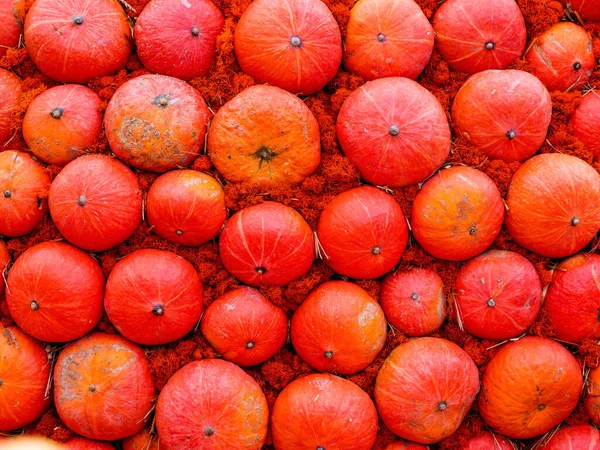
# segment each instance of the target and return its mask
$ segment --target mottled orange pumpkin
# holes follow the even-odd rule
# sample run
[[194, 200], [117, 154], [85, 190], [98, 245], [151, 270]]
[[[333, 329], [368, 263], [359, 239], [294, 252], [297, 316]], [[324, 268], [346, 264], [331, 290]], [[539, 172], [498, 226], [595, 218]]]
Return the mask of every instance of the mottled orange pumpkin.
[[155, 431], [151, 431], [151, 428], [147, 426], [147, 427], [143, 429], [137, 433], [123, 440], [122, 445], [122, 450], [157, 450], [164, 449], [164, 446], [161, 446], [159, 439]]
[[2, 23], [2, 27], [0, 27], [0, 58], [4, 56], [9, 48], [13, 48], [19, 45], [23, 27], [23, 23], [25, 15], [25, 0], [0, 0], [0, 23]]
[[11, 72], [4, 69], [0, 69], [0, 98], [2, 98], [2, 102], [0, 105], [0, 144], [4, 144], [12, 137], [15, 130], [19, 124], [16, 113], [19, 107], [19, 97], [21, 93], [21, 81]]
[[537, 447], [541, 450], [596, 450], [600, 448], [600, 433], [597, 428], [587, 424], [563, 427], [559, 429], [551, 436], [549, 440], [542, 439], [542, 445]]
[[600, 367], [590, 370], [586, 383], [587, 383], [586, 390], [586, 394], [583, 400], [585, 411], [594, 425], [600, 426]]

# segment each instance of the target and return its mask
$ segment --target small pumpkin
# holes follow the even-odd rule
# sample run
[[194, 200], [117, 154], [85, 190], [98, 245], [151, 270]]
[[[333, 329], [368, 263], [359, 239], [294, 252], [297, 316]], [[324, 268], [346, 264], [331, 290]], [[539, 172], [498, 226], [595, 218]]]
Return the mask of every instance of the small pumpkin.
[[496, 434], [491, 433], [486, 431], [482, 434], [471, 438], [467, 441], [466, 445], [463, 450], [514, 450], [513, 444], [508, 440]]
[[585, 147], [593, 153], [596, 157], [600, 157], [600, 95], [593, 90], [582, 97], [580, 102], [571, 119], [573, 128], [573, 133], [578, 139], [584, 143]]
[[584, 409], [592, 423], [597, 426], [600, 426], [600, 368], [594, 368], [589, 371], [587, 382], [586, 394], [583, 400]]
[[[19, 97], [22, 91], [21, 80], [11, 72], [4, 69], [0, 69], [0, 96], [2, 99], [2, 103], [0, 106], [0, 144], [5, 144], [13, 136], [15, 128], [19, 125], [16, 114], [19, 107]], [[0, 51], [4, 50], [0, 45]]]
[[63, 444], [66, 450], [114, 450], [115, 448], [111, 444], [104, 442], [96, 441], [80, 437], [74, 437], [68, 441]]
[[122, 450], [159, 450], [162, 448], [160, 445], [159, 439], [155, 431], [151, 431], [151, 427], [147, 427], [143, 429], [137, 433], [123, 440], [122, 445]]
[[9, 48], [14, 48], [19, 45], [23, 27], [23, 23], [25, 16], [25, 0], [2, 0], [0, 3], [0, 21], [3, 25], [0, 31], [0, 58], [4, 56]]
[[538, 447], [541, 450], [592, 450], [600, 448], [600, 433], [598, 429], [588, 424], [582, 424], [580, 425], [563, 427], [557, 430], [547, 442]]

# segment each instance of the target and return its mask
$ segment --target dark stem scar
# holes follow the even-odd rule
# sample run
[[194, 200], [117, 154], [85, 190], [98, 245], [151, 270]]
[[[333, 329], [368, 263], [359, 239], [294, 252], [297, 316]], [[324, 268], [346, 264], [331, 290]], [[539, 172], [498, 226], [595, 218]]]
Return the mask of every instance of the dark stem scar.
[[263, 163], [270, 163], [277, 155], [274, 151], [267, 147], [263, 145], [252, 155], [259, 160], [259, 169], [261, 168]]

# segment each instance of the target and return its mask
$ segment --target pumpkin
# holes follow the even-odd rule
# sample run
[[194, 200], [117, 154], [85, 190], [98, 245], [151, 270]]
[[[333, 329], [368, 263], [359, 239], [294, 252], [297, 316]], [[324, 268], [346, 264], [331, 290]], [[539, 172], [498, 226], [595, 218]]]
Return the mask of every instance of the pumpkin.
[[459, 271], [456, 281], [456, 306], [458, 317], [465, 330], [476, 337], [498, 341], [516, 337], [526, 331], [536, 318], [542, 301], [542, 287], [534, 266], [525, 257], [513, 252], [492, 250], [467, 262]]
[[33, 436], [19, 436], [16, 438], [6, 438], [7, 442], [2, 444], [2, 450], [64, 450], [64, 446], [59, 443], [43, 437]]
[[94, 78], [109, 75], [124, 68], [131, 54], [132, 42], [130, 26], [124, 11], [117, 0], [82, 0], [75, 2], [68, 0], [36, 0], [28, 11], [25, 21], [24, 36], [30, 58], [42, 73], [53, 80], [64, 83], [77, 83], [84, 84]]
[[226, 270], [245, 284], [253, 286], [284, 286], [306, 274], [312, 265], [315, 257], [315, 248], [312, 230], [300, 214], [290, 207], [276, 202], [265, 202], [260, 204], [242, 209], [232, 216], [226, 224], [220, 236], [219, 249], [221, 260]]
[[18, 429], [38, 419], [51, 403], [51, 392], [49, 388], [50, 364], [45, 348], [42, 344], [25, 334], [18, 328], [13, 326], [7, 327], [0, 325], [0, 431], [4, 432]]
[[525, 56], [525, 59], [534, 75], [550, 90], [564, 91], [580, 87], [587, 83], [596, 65], [596, 61], [593, 51], [592, 41], [587, 31], [581, 27], [570, 22], [561, 22], [556, 24], [540, 36], [534, 40]]
[[122, 450], [160, 450], [161, 448], [160, 443], [155, 431], [151, 431], [151, 427], [146, 427], [137, 433], [123, 440], [122, 445]]
[[121, 243], [133, 234], [142, 220], [142, 196], [136, 176], [123, 163], [104, 155], [88, 155], [77, 159], [68, 164], [55, 178], [50, 188], [48, 201], [52, 218], [59, 231], [72, 244], [89, 251], [104, 251]]
[[367, 367], [381, 351], [386, 341], [387, 325], [383, 311], [377, 302], [363, 289], [355, 284], [344, 281], [330, 281], [320, 285], [312, 291], [295, 312], [291, 321], [291, 337], [294, 348], [299, 356], [316, 370], [323, 372], [332, 372], [346, 375], [355, 373]]
[[505, 436], [517, 439], [527, 439], [546, 433], [568, 416], [576, 406], [582, 389], [582, 380], [581, 369], [574, 357], [556, 341], [534, 336], [527, 336], [517, 341], [511, 342], [501, 347], [488, 364], [482, 378], [482, 389], [478, 399], [479, 412], [486, 423]]
[[373, 184], [395, 188], [422, 182], [443, 164], [450, 152], [450, 131], [446, 115], [437, 99], [427, 90], [415, 82], [405, 78], [393, 77], [368, 82], [351, 93], [343, 103], [336, 122], [337, 135], [341, 148], [350, 161], [359, 171], [364, 180]]
[[585, 146], [589, 150], [597, 157], [600, 157], [600, 96], [596, 92], [592, 90], [582, 97], [579, 105], [572, 116], [573, 133]]
[[349, 72], [357, 74], [367, 81], [387, 77], [403, 77], [414, 79], [421, 73], [429, 61], [434, 48], [434, 35], [432, 27], [419, 6], [412, 0], [359, 0], [353, 7], [350, 13], [344, 44], [344, 65]]
[[594, 450], [600, 448], [600, 433], [598, 429], [588, 424], [580, 424], [582, 425], [564, 427], [557, 430], [548, 441], [537, 447], [541, 450], [570, 450], [574, 449], [581, 450]]
[[103, 314], [103, 303], [105, 280], [101, 267], [90, 255], [72, 246], [61, 242], [49, 241], [30, 247], [18, 257], [8, 274], [6, 300], [12, 318], [25, 332], [37, 339], [48, 342], [67, 342], [82, 337], [93, 329], [99, 322]]
[[153, 172], [165, 172], [175, 168], [188, 166], [199, 154], [204, 145], [209, 111], [203, 98], [195, 89], [183, 81], [163, 75], [142, 75], [126, 82], [119, 87], [109, 102], [104, 119], [104, 125], [109, 145], [114, 154], [127, 164], [140, 169]]
[[155, 387], [151, 376], [149, 364], [142, 348], [117, 335], [110, 335], [103, 333], [94, 333], [70, 344], [59, 354], [54, 371], [54, 400], [57, 411], [62, 421], [73, 431], [85, 437], [100, 440], [116, 440], [135, 434], [145, 426], [149, 413], [153, 408], [155, 396]]
[[407, 271], [398, 271], [387, 276], [381, 284], [380, 299], [380, 304], [389, 323], [395, 328], [407, 336], [422, 336], [430, 334], [440, 328], [446, 316], [446, 301], [441, 278], [431, 270], [423, 268], [413, 268]]
[[318, 168], [320, 160], [320, 136], [318, 123], [309, 108], [301, 100], [279, 88], [271, 86], [253, 86], [243, 91], [219, 109], [212, 122], [208, 137], [208, 151], [215, 168], [230, 182], [245, 182], [261, 186], [274, 186], [300, 183]]
[[455, 98], [452, 108], [452, 119], [455, 126], [466, 141], [488, 157], [502, 160], [506, 162], [522, 161], [534, 155], [545, 141], [552, 114], [552, 104], [550, 95], [542, 83], [534, 76], [526, 72], [515, 70], [488, 70], [471, 76], [461, 88]]
[[225, 359], [241, 366], [252, 366], [263, 363], [275, 355], [284, 345], [288, 336], [288, 320], [284, 311], [270, 303], [258, 290], [248, 287], [241, 287], [226, 293], [210, 304], [202, 316], [201, 329], [202, 334], [213, 348]]
[[498, 0], [482, 2], [478, 0], [448, 0], [439, 7], [434, 16], [433, 25], [436, 36], [437, 49], [452, 70], [473, 74], [481, 71], [493, 69], [505, 69], [512, 63], [520, 58], [525, 49], [526, 39], [526, 28], [524, 19], [519, 7], [514, 0]]
[[467, 441], [466, 445], [463, 450], [514, 450], [514, 447], [510, 441], [500, 436], [486, 431], [482, 434], [471, 438]]
[[368, 395], [351, 381], [328, 374], [312, 374], [300, 378], [287, 385], [276, 399], [271, 419], [271, 428], [274, 446], [276, 450], [300, 449], [305, 450], [320, 449], [369, 450], [373, 447], [377, 435], [378, 421], [376, 409]]
[[428, 447], [415, 443], [414, 443], [407, 441], [401, 440], [388, 445], [385, 449], [386, 450], [428, 450]]
[[362, 186], [342, 193], [333, 198], [322, 212], [318, 223], [317, 232], [325, 262], [337, 273], [351, 278], [368, 279], [378, 278], [391, 270], [398, 264], [408, 242], [408, 227], [401, 208], [392, 196], [374, 187]]
[[105, 442], [95, 441], [80, 437], [75, 437], [63, 444], [66, 450], [114, 450], [114, 447], [110, 444]]
[[342, 46], [340, 30], [333, 15], [325, 4], [319, 0], [255, 0], [247, 8], [241, 17], [235, 29], [234, 42], [235, 55], [243, 71], [259, 82], [279, 87], [295, 94], [309, 95], [320, 91], [336, 75], [342, 59]]
[[207, 75], [215, 58], [217, 37], [222, 31], [224, 24], [224, 17], [220, 10], [209, 0], [194, 0], [183, 2], [175, 2], [168, 0], [152, 0], [144, 8], [135, 22], [134, 34], [138, 58], [149, 71], [186, 80]]
[[[21, 81], [11, 72], [4, 69], [0, 69], [0, 95], [2, 102], [0, 105], [0, 144], [5, 144], [12, 138], [15, 129], [19, 124], [17, 118], [17, 113], [19, 106], [19, 97], [21, 93]], [[0, 50], [2, 50], [1, 45]]]
[[585, 20], [591, 22], [596, 22], [600, 21], [600, 2], [597, 0], [562, 0], [562, 3], [573, 11], [575, 11]]
[[485, 251], [492, 243], [500, 232], [504, 218], [504, 206], [499, 192], [493, 181], [481, 171], [466, 166], [456, 166], [439, 172], [425, 183], [413, 202], [411, 220], [413, 236], [426, 251], [437, 258], [453, 261], [467, 260]]
[[590, 420], [594, 425], [599, 426], [600, 424], [600, 368], [595, 368], [590, 370], [587, 378], [586, 395], [583, 400], [584, 409]]
[[189, 246], [198, 246], [207, 242], [215, 237], [221, 229], [227, 217], [224, 192], [220, 183], [208, 174], [191, 170], [178, 170], [169, 172], [156, 179], [150, 188], [146, 202], [146, 215], [154, 233], [161, 237], [177, 244]]
[[507, 197], [506, 228], [515, 242], [525, 248], [541, 255], [553, 258], [561, 258], [571, 255], [584, 248], [600, 229], [600, 176], [594, 168], [579, 158], [559, 153], [537, 155], [520, 166], [513, 176]]
[[172, 252], [150, 249], [136, 250], [116, 263], [108, 278], [104, 306], [108, 317], [120, 333], [128, 339], [139, 344], [152, 345], [163, 344], [177, 340], [189, 333], [199, 321], [202, 311], [203, 286], [193, 265], [183, 258]]
[[4, 25], [0, 30], [0, 58], [4, 56], [9, 48], [14, 48], [18, 46], [20, 42], [25, 14], [25, 4], [24, 0], [2, 0], [0, 3], [0, 22]]
[[51, 181], [49, 174], [26, 153], [12, 150], [0, 152], [0, 193], [0, 234], [9, 237], [17, 237], [29, 234], [42, 222], [48, 211], [48, 204], [46, 199]]
[[266, 438], [268, 418], [268, 407], [266, 399], [259, 385], [240, 368], [226, 361], [215, 359], [190, 362], [171, 377], [159, 395], [156, 410], [156, 424], [160, 440], [160, 447], [166, 449], [189, 450], [201, 448], [212, 448], [216, 449], [235, 448], [254, 450], [261, 449]]
[[[0, 240], [0, 275], [5, 281], [7, 276], [9, 266], [11, 261], [10, 254], [7, 247], [5, 242], [2, 240]], [[0, 296], [5, 293], [5, 283], [0, 281]]]

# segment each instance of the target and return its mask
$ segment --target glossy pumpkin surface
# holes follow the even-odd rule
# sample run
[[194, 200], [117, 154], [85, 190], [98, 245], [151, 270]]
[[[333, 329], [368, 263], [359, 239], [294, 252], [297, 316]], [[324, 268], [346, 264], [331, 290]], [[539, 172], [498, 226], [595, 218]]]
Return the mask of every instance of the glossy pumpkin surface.
[[19, 96], [21, 93], [21, 81], [11, 72], [4, 69], [0, 69], [0, 95], [2, 99], [0, 106], [0, 144], [5, 144], [12, 136], [18, 123], [16, 114], [19, 107]]
[[584, 425], [570, 426], [563, 427], [557, 430], [555, 434], [544, 444], [538, 448], [545, 450], [592, 450], [600, 448], [600, 433], [597, 428], [587, 424]]
[[472, 438], [468, 440], [466, 445], [463, 450], [514, 450], [514, 448], [510, 441], [496, 434], [493, 434], [489, 432], [486, 432], [478, 436]]
[[0, 29], [0, 57], [4, 56], [9, 48], [14, 48], [18, 46], [23, 27], [23, 23], [25, 16], [25, 0], [0, 0], [0, 22], [4, 25]]
[[573, 132], [576, 137], [583, 142], [587, 149], [591, 151], [596, 157], [600, 156], [600, 95], [592, 90], [581, 98], [580, 103], [572, 117]]

